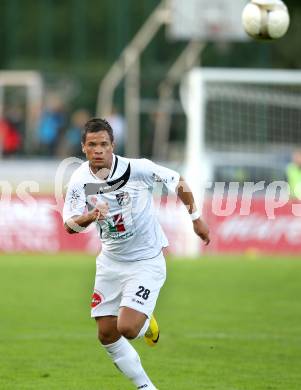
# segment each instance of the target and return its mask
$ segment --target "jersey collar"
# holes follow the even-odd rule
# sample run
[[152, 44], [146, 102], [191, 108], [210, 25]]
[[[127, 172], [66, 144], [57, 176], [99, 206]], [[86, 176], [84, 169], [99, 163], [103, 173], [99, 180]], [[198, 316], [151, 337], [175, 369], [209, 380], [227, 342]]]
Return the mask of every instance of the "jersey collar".
[[95, 175], [91, 169], [90, 165], [88, 165], [89, 167], [90, 174], [95, 178], [101, 181], [106, 181], [111, 178], [112, 178], [117, 168], [118, 162], [118, 158], [113, 152], [112, 157], [112, 162], [109, 174], [106, 178], [102, 180], [96, 175]]
[[113, 176], [117, 168], [118, 162], [118, 157], [114, 154], [113, 153], [113, 158], [111, 168], [109, 175], [106, 180], [111, 179]]

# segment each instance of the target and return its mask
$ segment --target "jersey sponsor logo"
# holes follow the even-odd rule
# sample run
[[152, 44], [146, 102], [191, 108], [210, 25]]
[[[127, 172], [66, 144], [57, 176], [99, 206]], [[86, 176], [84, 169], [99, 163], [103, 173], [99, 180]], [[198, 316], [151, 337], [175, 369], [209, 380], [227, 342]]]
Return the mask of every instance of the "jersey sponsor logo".
[[107, 221], [108, 223], [109, 231], [112, 232], [124, 232], [126, 231], [122, 214], [115, 214], [117, 215], [113, 215], [112, 218]]
[[102, 294], [96, 291], [95, 290], [92, 296], [91, 307], [94, 308], [103, 302], [104, 298], [103, 298]]
[[122, 206], [127, 206], [130, 202], [130, 196], [128, 192], [122, 192], [118, 194], [116, 194], [116, 199], [119, 205]]
[[114, 215], [109, 216], [104, 220], [100, 221], [101, 237], [103, 239], [111, 239], [116, 240], [129, 238], [133, 236], [135, 232], [132, 221], [132, 219], [128, 212], [123, 213], [119, 213]]

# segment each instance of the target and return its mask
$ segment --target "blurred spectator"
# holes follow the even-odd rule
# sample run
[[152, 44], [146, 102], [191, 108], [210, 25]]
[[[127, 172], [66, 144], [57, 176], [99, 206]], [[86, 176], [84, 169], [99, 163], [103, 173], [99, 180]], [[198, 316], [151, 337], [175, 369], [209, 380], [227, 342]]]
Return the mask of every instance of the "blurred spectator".
[[72, 155], [73, 156], [81, 156], [82, 153], [81, 148], [81, 132], [85, 124], [90, 118], [90, 114], [86, 109], [81, 109], [74, 112], [71, 117], [71, 122], [70, 127], [68, 127], [60, 144], [58, 148], [58, 153], [57, 153], [60, 157], [64, 157]]
[[290, 194], [292, 198], [296, 198], [300, 200], [301, 200], [301, 149], [299, 149], [294, 152], [292, 157], [292, 161], [287, 167], [287, 172], [286, 170], [288, 183], [290, 187]]
[[24, 107], [23, 107], [19, 104], [10, 104], [6, 109], [6, 117], [13, 126], [17, 129], [19, 133], [24, 135], [25, 121]]
[[21, 139], [20, 140], [20, 146], [18, 150], [18, 154], [20, 154], [24, 153], [25, 128], [25, 119], [24, 108], [21, 104], [15, 103], [8, 106], [7, 106], [5, 111], [6, 113], [5, 117], [6, 117], [9, 123], [15, 128]]
[[125, 149], [126, 130], [126, 126], [124, 117], [120, 114], [116, 108], [114, 106], [111, 113], [106, 119], [110, 124], [113, 130], [114, 134], [115, 148], [114, 152], [117, 154], [124, 155]]
[[45, 111], [42, 113], [41, 120], [39, 126], [39, 140], [41, 148], [41, 152], [46, 155], [55, 155], [57, 147], [61, 133], [65, 127], [67, 122], [65, 107], [63, 103], [59, 97], [54, 95], [50, 96], [47, 102]]
[[0, 119], [0, 154], [7, 155], [13, 154], [19, 150], [21, 146], [21, 137], [18, 131], [14, 125], [7, 119]]

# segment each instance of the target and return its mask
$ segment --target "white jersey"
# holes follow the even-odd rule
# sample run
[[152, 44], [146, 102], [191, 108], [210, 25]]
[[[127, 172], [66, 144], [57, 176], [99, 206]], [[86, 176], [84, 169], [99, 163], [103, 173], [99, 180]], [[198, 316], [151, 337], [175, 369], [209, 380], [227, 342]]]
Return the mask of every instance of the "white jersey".
[[99, 179], [91, 172], [88, 161], [82, 164], [73, 174], [70, 180], [66, 196], [63, 213], [64, 222], [74, 216], [84, 214], [86, 209], [92, 209], [96, 202], [107, 202], [109, 206], [109, 213], [105, 219], [96, 223], [102, 243], [102, 253], [113, 260], [122, 261], [137, 261], [156, 257], [160, 252], [162, 248], [168, 246], [168, 241], [156, 217], [152, 194], [155, 183], [161, 183], [169, 190], [174, 192], [179, 182], [179, 173], [156, 164], [146, 159], [129, 159], [114, 155], [110, 173], [106, 181]]

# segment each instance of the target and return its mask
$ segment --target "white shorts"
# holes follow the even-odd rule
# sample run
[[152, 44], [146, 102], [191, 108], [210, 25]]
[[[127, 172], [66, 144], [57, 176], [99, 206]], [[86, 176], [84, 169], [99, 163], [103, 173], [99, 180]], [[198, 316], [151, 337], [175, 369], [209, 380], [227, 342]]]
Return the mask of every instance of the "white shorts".
[[150, 317], [155, 307], [160, 290], [164, 283], [166, 278], [166, 264], [162, 251], [159, 255], [151, 259], [132, 262], [120, 262], [112, 260], [100, 254], [97, 260], [97, 265], [94, 290], [91, 306], [91, 317], [112, 316], [118, 316], [119, 308], [123, 306], [129, 307], [145, 314]]

